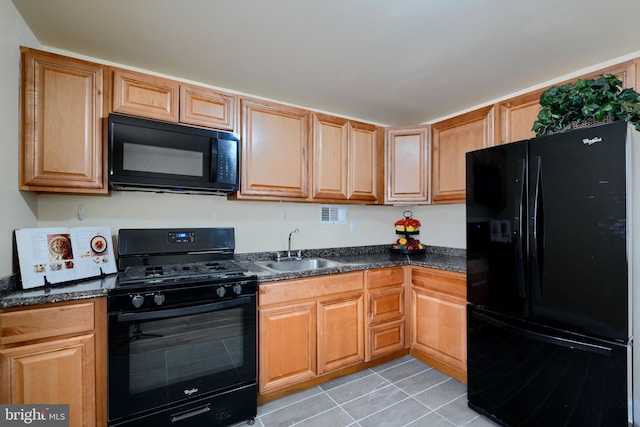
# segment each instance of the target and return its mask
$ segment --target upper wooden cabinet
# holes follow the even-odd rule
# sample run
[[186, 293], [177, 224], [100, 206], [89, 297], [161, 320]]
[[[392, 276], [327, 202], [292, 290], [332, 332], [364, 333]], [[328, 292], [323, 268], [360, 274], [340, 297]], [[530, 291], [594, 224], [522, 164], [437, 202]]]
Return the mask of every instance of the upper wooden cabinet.
[[[496, 122], [499, 127], [499, 131], [496, 136], [496, 145], [528, 139], [536, 137], [535, 133], [531, 130], [540, 110], [540, 95], [549, 87], [545, 87], [498, 103], [496, 107]], [[623, 87], [637, 87], [637, 65], [635, 61], [629, 61], [620, 64], [580, 76], [579, 78], [594, 78], [599, 75], [604, 74], [614, 74], [618, 76], [623, 83]], [[559, 85], [579, 79], [578, 78], [558, 83], [556, 84]]]
[[209, 127], [224, 130], [235, 131], [237, 126], [237, 96], [220, 92], [207, 88], [184, 83], [169, 79], [123, 69], [112, 68], [112, 112], [141, 116], [147, 118], [198, 126]]
[[430, 202], [430, 161], [429, 126], [418, 126], [416, 127], [407, 127], [387, 128], [385, 138], [385, 163], [386, 167], [385, 190], [385, 203], [390, 204], [425, 204]]
[[464, 203], [465, 199], [466, 175], [466, 152], [494, 145], [494, 106], [488, 106], [432, 125], [432, 203]]
[[532, 130], [533, 124], [537, 117], [540, 110], [539, 98], [541, 94], [546, 89], [541, 89], [499, 103], [496, 108], [497, 115], [496, 120], [499, 127], [499, 131], [496, 137], [496, 145], [529, 139], [535, 137], [535, 133]]
[[179, 93], [180, 87], [179, 82], [163, 78], [127, 70], [117, 69], [112, 69], [113, 103], [112, 112], [142, 116], [146, 118], [175, 122], [179, 121]]
[[22, 75], [21, 93], [22, 121], [21, 133], [19, 186], [21, 190], [48, 192], [106, 194], [108, 190], [106, 182], [107, 154], [102, 142], [103, 134], [102, 118], [104, 101], [103, 94], [103, 79], [106, 66], [21, 47]]
[[313, 190], [311, 196], [313, 200], [374, 202], [378, 200], [379, 186], [379, 130], [376, 126], [347, 120], [343, 118], [319, 114], [313, 114], [313, 129], [312, 186]]
[[349, 131], [348, 120], [337, 117], [313, 114], [313, 131], [312, 192], [312, 198], [320, 199], [346, 200], [348, 196], [349, 138]]
[[308, 195], [308, 179], [309, 115], [306, 110], [277, 104], [249, 99], [241, 99], [242, 117], [242, 131], [241, 188], [236, 198], [246, 198], [272, 200], [305, 199]]
[[376, 202], [379, 197], [379, 188], [381, 188], [382, 174], [378, 171], [382, 169], [378, 159], [382, 159], [382, 142], [383, 134], [376, 126], [367, 124], [349, 121], [349, 149], [348, 172], [349, 179], [348, 192], [348, 199], [369, 202]]
[[202, 87], [185, 84], [180, 84], [180, 104], [179, 121], [182, 123], [199, 126], [212, 127], [218, 129], [233, 131], [237, 130], [237, 96], [223, 93]]

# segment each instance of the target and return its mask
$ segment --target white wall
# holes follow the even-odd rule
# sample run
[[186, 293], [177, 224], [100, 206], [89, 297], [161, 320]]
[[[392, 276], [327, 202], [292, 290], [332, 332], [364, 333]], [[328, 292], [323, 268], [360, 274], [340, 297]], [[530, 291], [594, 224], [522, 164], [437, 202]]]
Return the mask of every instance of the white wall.
[[[464, 224], [465, 218], [463, 205], [397, 207], [377, 206], [342, 205], [348, 209], [349, 220], [355, 221], [356, 230], [351, 230], [351, 223], [344, 225], [320, 224], [320, 204], [273, 202], [232, 201], [220, 196], [164, 194], [113, 191], [110, 197], [43, 195], [38, 196], [38, 226], [62, 225], [66, 226], [109, 225], [115, 235], [120, 228], [160, 227], [222, 227], [231, 226], [236, 228], [236, 251], [240, 253], [286, 250], [288, 233], [296, 228], [301, 231], [292, 237], [292, 248], [305, 249], [383, 244], [391, 244], [396, 238], [393, 223], [402, 217], [403, 211], [408, 209], [424, 224], [419, 237], [421, 241], [429, 245], [465, 248]], [[80, 205], [84, 206], [86, 214], [84, 221], [79, 221], [77, 213]]]
[[0, 3], [0, 162], [0, 277], [4, 277], [14, 272], [12, 264], [13, 254], [13, 229], [37, 226], [37, 198], [34, 194], [18, 191], [19, 106], [19, 86], [20, 82], [19, 67], [19, 46], [24, 44], [39, 48], [39, 44], [11, 2], [3, 0]]

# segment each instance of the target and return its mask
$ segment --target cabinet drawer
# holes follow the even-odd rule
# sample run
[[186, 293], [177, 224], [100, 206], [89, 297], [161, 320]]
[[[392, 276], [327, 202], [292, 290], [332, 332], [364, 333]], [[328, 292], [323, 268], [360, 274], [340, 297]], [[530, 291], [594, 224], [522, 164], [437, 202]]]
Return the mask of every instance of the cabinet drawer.
[[466, 274], [426, 268], [412, 268], [412, 285], [421, 286], [430, 290], [446, 294], [466, 300]]
[[85, 303], [61, 304], [53, 306], [4, 312], [0, 313], [0, 344], [2, 345], [58, 336], [69, 334], [80, 333], [94, 330], [94, 302]]
[[404, 315], [404, 287], [394, 287], [394, 288], [371, 291], [369, 293], [368, 304], [368, 321], [371, 323], [377, 323], [399, 318]]
[[369, 352], [367, 361], [372, 359], [401, 350], [405, 349], [405, 323], [403, 319], [395, 321], [373, 326], [368, 329], [369, 337], [368, 336], [369, 344], [368, 348]]
[[282, 303], [287, 303], [292, 301], [316, 298], [333, 294], [354, 291], [363, 290], [364, 285], [363, 272], [352, 272], [354, 273], [334, 274], [309, 278], [290, 280], [268, 283], [259, 285], [258, 297], [260, 306]]
[[368, 274], [368, 288], [372, 289], [386, 286], [395, 285], [404, 285], [404, 269], [401, 267], [395, 267], [393, 268], [387, 268], [369, 271]]

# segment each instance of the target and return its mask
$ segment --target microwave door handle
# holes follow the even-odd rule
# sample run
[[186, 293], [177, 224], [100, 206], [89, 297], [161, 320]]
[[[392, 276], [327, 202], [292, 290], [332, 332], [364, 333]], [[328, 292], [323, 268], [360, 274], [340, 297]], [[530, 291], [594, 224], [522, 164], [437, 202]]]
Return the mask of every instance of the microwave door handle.
[[209, 167], [210, 172], [209, 181], [212, 182], [216, 182], [218, 174], [218, 148], [219, 142], [218, 138], [214, 138], [211, 142], [210, 163], [210, 169]]

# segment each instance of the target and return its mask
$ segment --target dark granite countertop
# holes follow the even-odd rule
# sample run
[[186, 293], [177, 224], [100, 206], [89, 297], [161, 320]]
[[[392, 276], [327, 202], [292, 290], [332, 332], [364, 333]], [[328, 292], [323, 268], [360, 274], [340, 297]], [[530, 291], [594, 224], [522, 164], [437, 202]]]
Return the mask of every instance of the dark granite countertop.
[[[255, 263], [268, 260], [273, 256], [273, 252], [261, 253], [235, 254], [235, 262], [256, 275], [259, 283], [355, 271], [396, 266], [413, 265], [457, 272], [466, 272], [466, 251], [461, 249], [438, 247], [428, 247], [424, 253], [407, 255], [390, 252], [387, 245], [307, 250], [303, 251], [303, 257], [319, 257], [339, 262], [337, 267], [282, 273], [275, 273]], [[0, 293], [0, 308], [21, 307], [40, 304], [78, 300], [106, 296], [109, 289], [114, 287], [117, 275], [113, 274], [100, 279], [84, 281], [69, 285], [52, 286], [48, 288], [38, 288], [26, 290], [16, 289], [6, 289]]]

